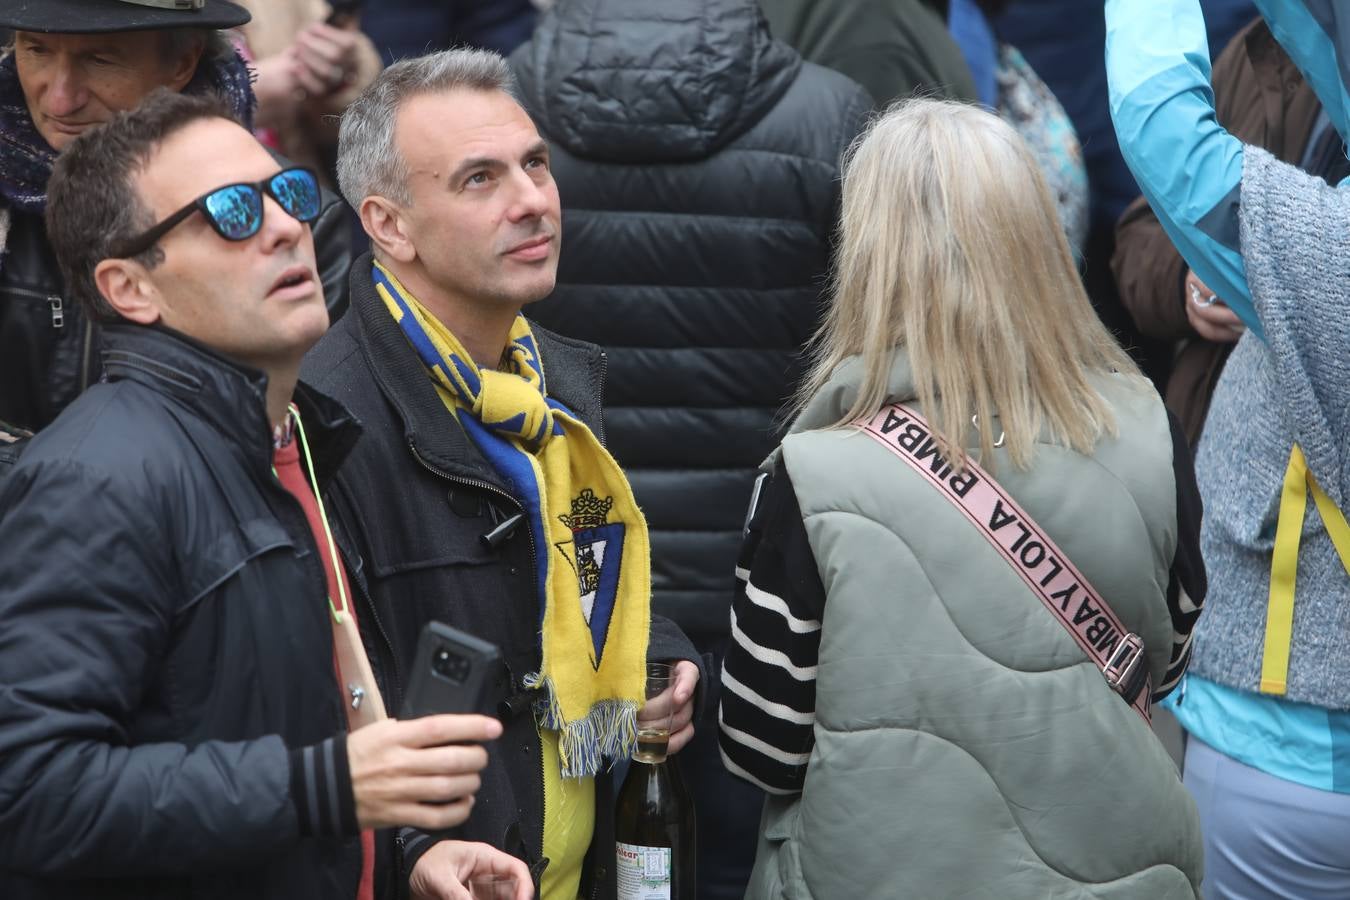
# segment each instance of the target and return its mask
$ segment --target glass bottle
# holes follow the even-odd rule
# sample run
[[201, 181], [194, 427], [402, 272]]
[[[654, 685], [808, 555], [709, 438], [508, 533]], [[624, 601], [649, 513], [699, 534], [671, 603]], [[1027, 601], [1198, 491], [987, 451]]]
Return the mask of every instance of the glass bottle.
[[[696, 900], [696, 818], [693, 803], [676, 763], [668, 760], [669, 718], [662, 723], [646, 716], [639, 727], [635, 752], [618, 795], [615, 816], [617, 900]], [[669, 665], [648, 663], [648, 707], [657, 707], [664, 699], [671, 706], [668, 693], [672, 680]]]

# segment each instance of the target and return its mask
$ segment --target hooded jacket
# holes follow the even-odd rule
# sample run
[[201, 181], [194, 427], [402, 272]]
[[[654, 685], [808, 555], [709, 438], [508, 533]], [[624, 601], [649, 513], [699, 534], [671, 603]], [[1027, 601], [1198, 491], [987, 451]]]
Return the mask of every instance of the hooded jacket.
[[772, 39], [759, 10], [751, 0], [570, 0], [543, 18], [533, 40], [511, 57], [523, 103], [551, 145], [553, 172], [565, 203], [563, 250], [555, 294], [529, 309], [530, 316], [556, 332], [602, 345], [610, 357], [605, 422], [610, 449], [624, 468], [651, 527], [655, 608], [691, 633], [725, 634], [739, 535], [757, 464], [775, 443], [775, 417], [799, 377], [801, 347], [817, 326], [838, 200], [839, 160], [872, 105], [862, 88], [837, 73], [803, 62], [793, 49]]

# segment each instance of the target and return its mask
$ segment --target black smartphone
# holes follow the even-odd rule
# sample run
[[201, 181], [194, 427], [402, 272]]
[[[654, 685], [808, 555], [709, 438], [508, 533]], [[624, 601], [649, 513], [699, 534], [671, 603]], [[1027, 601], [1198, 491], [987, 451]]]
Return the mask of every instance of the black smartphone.
[[364, 0], [329, 0], [331, 11], [326, 20], [326, 24], [336, 27], [343, 27], [359, 19], [361, 8]]
[[440, 622], [432, 621], [425, 625], [420, 635], [413, 669], [405, 695], [400, 718], [411, 718], [444, 713], [476, 713], [496, 715], [488, 689], [501, 666], [501, 654], [495, 645]]

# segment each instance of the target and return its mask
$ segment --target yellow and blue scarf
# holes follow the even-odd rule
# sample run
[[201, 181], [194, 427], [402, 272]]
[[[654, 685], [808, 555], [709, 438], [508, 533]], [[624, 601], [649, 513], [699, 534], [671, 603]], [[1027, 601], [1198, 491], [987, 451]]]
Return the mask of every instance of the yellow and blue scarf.
[[526, 683], [543, 691], [541, 726], [558, 731], [562, 773], [566, 778], [596, 775], [605, 756], [616, 759], [629, 756], [636, 736], [636, 713], [644, 698], [646, 655], [650, 624], [650, 556], [647, 527], [623, 472], [588, 427], [572, 412], [547, 394], [542, 361], [526, 318], [517, 316], [499, 370], [480, 369], [450, 331], [426, 309], [378, 262], [372, 271], [376, 290], [431, 374], [439, 396], [524, 508], [536, 550], [538, 596], [543, 597], [541, 670]]

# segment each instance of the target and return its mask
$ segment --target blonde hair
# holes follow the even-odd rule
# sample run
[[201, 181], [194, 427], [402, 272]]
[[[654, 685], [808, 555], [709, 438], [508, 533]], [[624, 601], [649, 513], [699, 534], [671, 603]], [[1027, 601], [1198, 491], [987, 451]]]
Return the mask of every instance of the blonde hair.
[[1014, 466], [1029, 468], [1038, 434], [1047, 425], [1053, 440], [1087, 454], [1116, 424], [1110, 408], [1088, 380], [1091, 373], [1140, 373], [1099, 320], [1085, 295], [1055, 208], [1035, 159], [1019, 136], [997, 117], [973, 106], [934, 100], [909, 100], [889, 109], [852, 144], [844, 164], [841, 219], [831, 307], [812, 345], [812, 363], [794, 404], [799, 413], [845, 359], [860, 355], [864, 376], [855, 400], [834, 426], [875, 414], [886, 400], [890, 363], [896, 346], [907, 349], [917, 394], [947, 461], [960, 470], [965, 462], [964, 437], [974, 415], [978, 415], [981, 459], [992, 463], [991, 452], [1002, 430]]

